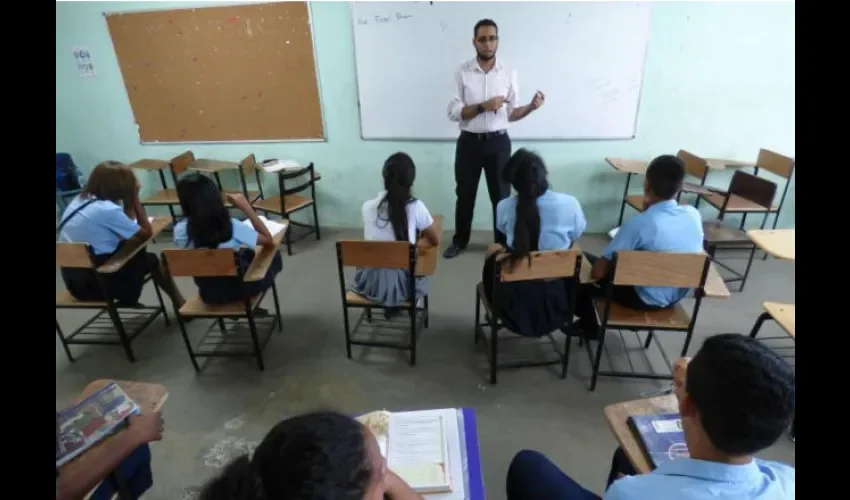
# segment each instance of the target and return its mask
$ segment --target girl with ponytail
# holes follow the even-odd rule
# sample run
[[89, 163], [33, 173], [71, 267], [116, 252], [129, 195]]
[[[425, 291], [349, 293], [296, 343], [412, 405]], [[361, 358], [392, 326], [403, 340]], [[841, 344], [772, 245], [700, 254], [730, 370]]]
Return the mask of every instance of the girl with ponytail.
[[515, 194], [499, 202], [496, 208], [496, 227], [505, 237], [507, 248], [492, 249], [486, 259], [481, 279], [488, 299], [492, 303], [493, 287], [498, 285], [499, 316], [507, 328], [521, 335], [536, 337], [546, 335], [564, 325], [569, 314], [567, 289], [562, 280], [494, 283], [495, 265], [518, 265], [524, 259], [530, 259], [531, 252], [568, 249], [580, 238], [586, 227], [586, 220], [578, 200], [573, 196], [551, 190], [548, 182], [545, 164], [539, 156], [525, 149], [519, 149], [509, 160], [504, 171], [505, 180], [512, 185]]
[[[386, 160], [383, 169], [383, 180], [384, 188], [377, 197], [364, 203], [362, 207], [364, 230], [364, 239], [370, 241], [406, 241], [415, 245], [420, 234], [432, 245], [439, 246], [439, 236], [433, 226], [433, 218], [423, 202], [413, 197], [412, 188], [415, 178], [415, 166], [411, 158], [405, 153], [395, 153]], [[398, 307], [408, 300], [408, 274], [406, 270], [398, 269], [358, 269], [353, 282], [352, 290], [366, 299], [385, 306]], [[422, 277], [415, 280], [417, 298], [427, 294], [427, 278]]]
[[320, 411], [290, 418], [282, 421], [272, 428], [250, 457], [246, 455], [237, 458], [227, 466], [221, 474], [208, 482], [202, 490], [198, 500], [384, 500], [423, 500], [401, 478], [388, 469], [374, 435], [364, 426], [352, 418], [329, 411]]

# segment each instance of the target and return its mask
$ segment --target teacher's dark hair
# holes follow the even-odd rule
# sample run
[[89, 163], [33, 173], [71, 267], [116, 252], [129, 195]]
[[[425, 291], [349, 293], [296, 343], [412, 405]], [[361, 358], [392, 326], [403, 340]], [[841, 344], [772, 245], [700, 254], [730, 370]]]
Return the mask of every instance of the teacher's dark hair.
[[[415, 166], [413, 161], [407, 153], [400, 152], [392, 155], [386, 160], [383, 169], [383, 177], [386, 194], [378, 205], [378, 219], [391, 224], [396, 241], [409, 241], [408, 228], [407, 205], [416, 199], [412, 197], [412, 188], [415, 178]], [[386, 210], [387, 218], [382, 220], [381, 214], [384, 209]]]
[[248, 455], [240, 456], [230, 463], [221, 474], [206, 483], [198, 500], [290, 500], [313, 499], [362, 500], [371, 483], [374, 471], [367, 458], [366, 432], [360, 423], [348, 417], [334, 412], [322, 411], [294, 417], [282, 421], [273, 427], [256, 449], [251, 459]]
[[474, 27], [474, 36], [477, 36], [479, 28], [483, 27], [487, 27], [487, 26], [495, 28], [498, 33], [498, 27], [494, 20], [488, 19], [482, 19], [477, 22]]
[[511, 184], [517, 193], [516, 214], [512, 248], [509, 249], [509, 259], [513, 265], [522, 258], [530, 258], [530, 253], [538, 249], [540, 230], [540, 214], [535, 200], [549, 189], [545, 164], [540, 156], [523, 148], [515, 152], [507, 162], [504, 172], [504, 179]]
[[217, 248], [219, 244], [231, 240], [233, 232], [232, 221], [223, 201], [223, 196], [216, 183], [208, 177], [198, 173], [194, 173], [186, 176], [177, 183], [176, 190], [181, 209], [186, 218], [188, 240], [197, 248]]

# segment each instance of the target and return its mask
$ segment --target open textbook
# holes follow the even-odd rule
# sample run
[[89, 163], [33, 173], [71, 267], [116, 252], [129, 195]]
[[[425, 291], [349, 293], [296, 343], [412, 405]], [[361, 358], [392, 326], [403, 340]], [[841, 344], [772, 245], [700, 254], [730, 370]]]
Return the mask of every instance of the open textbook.
[[382, 454], [387, 460], [389, 468], [403, 479], [416, 491], [431, 498], [461, 499], [465, 498], [460, 436], [456, 409], [431, 410], [400, 412], [377, 411], [359, 417], [358, 420], [369, 428], [376, 437]]
[[[285, 222], [279, 222], [271, 220], [262, 215], [258, 215], [258, 217], [265, 225], [273, 237], [279, 233], [287, 228], [288, 224]], [[245, 224], [253, 229], [253, 226], [249, 218], [241, 221], [244, 225]]]

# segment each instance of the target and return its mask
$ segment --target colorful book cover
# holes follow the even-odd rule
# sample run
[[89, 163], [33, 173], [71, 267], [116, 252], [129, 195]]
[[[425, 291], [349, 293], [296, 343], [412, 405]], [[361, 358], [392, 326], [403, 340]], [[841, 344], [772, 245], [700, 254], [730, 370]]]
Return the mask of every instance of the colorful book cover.
[[628, 421], [630, 425], [640, 438], [649, 457], [656, 468], [662, 463], [681, 458], [687, 458], [689, 454], [681, 423], [681, 417], [677, 412], [647, 416], [630, 416]]
[[58, 467], [68, 462], [114, 431], [130, 416], [139, 413], [140, 408], [116, 383], [112, 382], [77, 404], [58, 413], [59, 427], [59, 433], [56, 454], [56, 466]]

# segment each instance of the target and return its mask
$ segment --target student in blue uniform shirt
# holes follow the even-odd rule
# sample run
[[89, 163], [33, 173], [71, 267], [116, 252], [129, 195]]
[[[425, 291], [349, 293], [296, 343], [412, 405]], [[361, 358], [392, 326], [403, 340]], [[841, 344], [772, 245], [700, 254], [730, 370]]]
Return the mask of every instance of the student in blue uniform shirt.
[[[66, 208], [60, 221], [58, 241], [90, 244], [97, 267], [104, 264], [130, 239], [146, 240], [152, 233], [152, 228], [145, 210], [139, 199], [140, 186], [132, 170], [121, 162], [107, 161], [98, 165], [93, 169], [83, 190]], [[149, 252], [137, 252], [118, 272], [100, 275], [119, 305], [127, 307], [137, 306], [148, 272], [162, 290], [171, 297], [175, 304], [182, 305], [184, 300], [167, 271], [161, 267], [157, 255]], [[86, 301], [104, 301], [102, 289], [93, 269], [62, 268], [61, 273], [68, 292], [76, 299]]]
[[[584, 255], [593, 265], [591, 275], [597, 283], [582, 285], [577, 304], [577, 314], [580, 318], [579, 326], [585, 335], [595, 338], [598, 327], [592, 298], [601, 294], [616, 252], [630, 250], [661, 252], [702, 252], [704, 236], [700, 214], [693, 206], [679, 204], [675, 198], [683, 184], [685, 172], [683, 160], [671, 155], [664, 155], [656, 158], [648, 166], [644, 183], [644, 210], [626, 221], [605, 249], [601, 258], [590, 255]], [[647, 310], [671, 307], [687, 296], [690, 290], [685, 288], [614, 286], [613, 300], [623, 306], [634, 309]]]
[[[738, 334], [720, 334], [708, 338], [692, 360], [685, 358], [679, 361], [674, 372], [674, 387], [685, 440], [690, 456], [663, 463], [650, 473], [637, 475], [620, 448], [616, 453], [603, 500], [793, 500], [795, 496], [795, 468], [781, 463], [756, 459], [754, 455], [775, 443], [791, 425], [795, 409], [795, 372], [788, 362], [754, 339]], [[600, 496], [583, 488], [538, 452], [525, 450], [515, 456], [509, 468], [507, 479], [507, 500], [599, 500]]]
[[[244, 272], [253, 260], [257, 245], [274, 245], [273, 236], [242, 194], [227, 194], [227, 200], [236, 208], [244, 212], [250, 222], [249, 226], [230, 216], [224, 202], [223, 194], [212, 179], [201, 174], [189, 174], [177, 183], [177, 193], [184, 218], [175, 225], [173, 233], [176, 246], [183, 248], [237, 249], [238, 264]], [[277, 252], [264, 278], [251, 282], [243, 282], [237, 277], [194, 277], [202, 301], [207, 304], [225, 304], [243, 300], [261, 293], [268, 289], [283, 267], [281, 255]], [[258, 308], [257, 313], [267, 312]]]
[[[516, 194], [500, 201], [496, 208], [496, 227], [507, 243], [507, 259], [514, 264], [521, 264], [531, 252], [569, 249], [582, 235], [586, 227], [586, 220], [578, 200], [571, 195], [552, 190], [548, 182], [545, 164], [539, 156], [521, 148], [510, 158], [505, 167], [505, 180], [511, 184]], [[568, 292], [563, 280], [529, 281], [495, 283], [498, 288], [499, 318], [512, 331], [521, 335], [535, 337], [546, 335], [563, 326], [570, 314]], [[502, 252], [493, 252], [486, 259], [482, 274], [482, 281], [487, 298], [492, 305], [494, 286], [493, 274], [497, 259], [502, 257]]]

